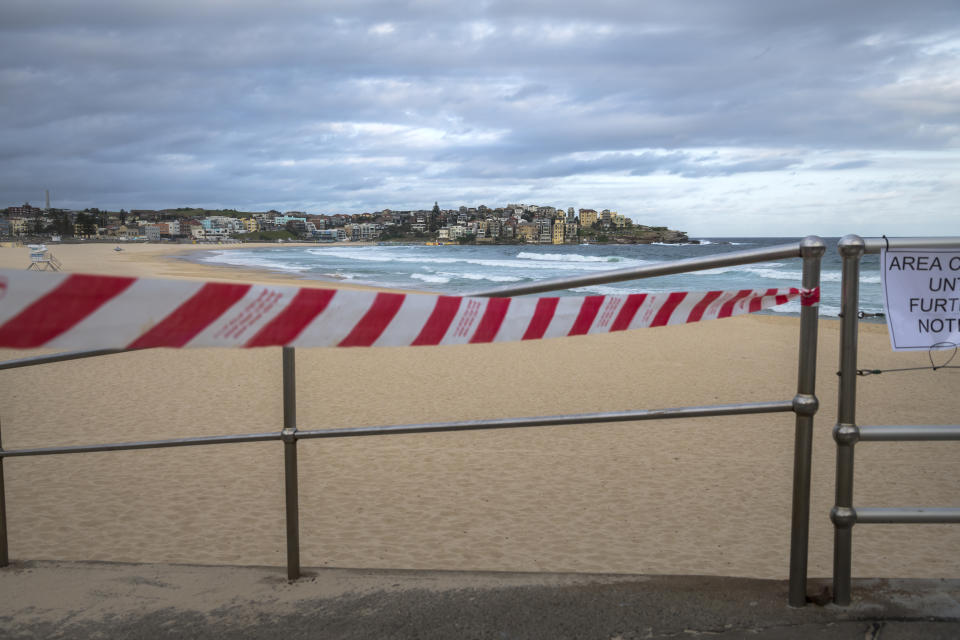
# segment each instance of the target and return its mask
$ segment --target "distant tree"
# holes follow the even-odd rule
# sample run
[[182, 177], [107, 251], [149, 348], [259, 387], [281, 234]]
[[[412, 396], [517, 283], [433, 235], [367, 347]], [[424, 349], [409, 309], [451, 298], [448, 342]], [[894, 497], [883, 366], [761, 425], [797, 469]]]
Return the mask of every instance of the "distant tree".
[[125, 224], [127, 217], [127, 212], [123, 209], [122, 208], [119, 212], [119, 216], [120, 224]]
[[73, 236], [73, 226], [70, 222], [68, 215], [64, 212], [60, 212], [54, 215], [53, 228], [56, 233], [64, 237]]
[[437, 202], [436, 201], [430, 214], [429, 219], [428, 229], [430, 233], [436, 233], [439, 228], [441, 224], [441, 213]]
[[81, 212], [76, 216], [75, 226], [78, 233], [85, 235], [95, 235], [97, 230], [96, 220], [91, 215]]
[[458, 243], [462, 245], [475, 243], [476, 235], [474, 234], [467, 234], [458, 238]]

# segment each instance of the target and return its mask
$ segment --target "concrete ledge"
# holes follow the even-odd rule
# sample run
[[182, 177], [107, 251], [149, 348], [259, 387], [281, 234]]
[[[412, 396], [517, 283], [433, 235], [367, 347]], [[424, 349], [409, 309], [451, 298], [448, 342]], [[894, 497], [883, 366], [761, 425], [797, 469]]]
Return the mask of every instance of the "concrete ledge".
[[[724, 638], [871, 638], [960, 638], [960, 580], [854, 580], [854, 605], [845, 608], [813, 603], [803, 608], [787, 607], [787, 582], [729, 577], [318, 569], [290, 584], [282, 568], [54, 562], [15, 563], [0, 572], [0, 638], [438, 638], [657, 638], [706, 636]], [[828, 581], [810, 581], [814, 600], [826, 603]]]

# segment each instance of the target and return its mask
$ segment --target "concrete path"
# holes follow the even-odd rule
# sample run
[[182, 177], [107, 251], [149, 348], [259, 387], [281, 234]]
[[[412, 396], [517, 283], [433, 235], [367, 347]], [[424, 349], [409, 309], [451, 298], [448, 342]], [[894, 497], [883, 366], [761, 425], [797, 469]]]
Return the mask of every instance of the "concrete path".
[[[786, 605], [786, 582], [724, 577], [493, 573], [324, 569], [312, 571], [299, 581], [288, 583], [281, 568], [219, 567], [97, 563], [27, 562], [0, 569], [0, 638], [288, 638], [555, 638], [748, 638], [893, 640], [900, 638], [960, 638], [960, 580], [856, 580], [853, 606], [846, 608], [816, 602], [797, 610]], [[812, 581], [810, 591], [826, 597], [826, 581]]]

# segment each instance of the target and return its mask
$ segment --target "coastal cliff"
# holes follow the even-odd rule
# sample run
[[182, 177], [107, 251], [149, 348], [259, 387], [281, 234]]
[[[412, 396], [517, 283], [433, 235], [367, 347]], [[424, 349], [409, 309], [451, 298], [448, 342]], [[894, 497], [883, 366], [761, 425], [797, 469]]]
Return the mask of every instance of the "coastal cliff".
[[649, 244], [656, 243], [679, 244], [699, 244], [698, 240], [690, 240], [686, 232], [662, 227], [652, 227], [641, 225], [635, 225], [627, 228], [599, 230], [600, 229], [582, 229], [581, 234], [582, 241], [598, 244]]

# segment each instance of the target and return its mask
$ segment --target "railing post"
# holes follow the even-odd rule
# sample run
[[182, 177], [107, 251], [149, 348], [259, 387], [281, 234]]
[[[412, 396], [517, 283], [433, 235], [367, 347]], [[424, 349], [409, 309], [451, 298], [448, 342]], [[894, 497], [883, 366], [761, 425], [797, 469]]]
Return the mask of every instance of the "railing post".
[[[4, 471], [3, 466], [4, 458], [0, 456], [0, 567], [6, 567], [9, 563], [9, 558], [7, 528], [7, 518], [5, 500], [5, 494]], [[2, 431], [0, 431], [0, 451], [2, 451]]]
[[[797, 388], [797, 393], [793, 400], [793, 408], [796, 415], [795, 434], [789, 588], [789, 605], [799, 607], [806, 605], [806, 591], [807, 581], [813, 425], [814, 416], [818, 409], [818, 400], [815, 394], [818, 335], [818, 305], [803, 305], [801, 309]], [[825, 244], [820, 237], [810, 236], [800, 242], [800, 251], [803, 262], [802, 287], [806, 290], [813, 290], [820, 286], [821, 259], [825, 252]]]
[[859, 277], [860, 261], [865, 249], [865, 242], [860, 236], [848, 235], [839, 240], [838, 250], [842, 258], [842, 284], [840, 354], [840, 378], [838, 400], [838, 421], [832, 433], [837, 444], [835, 505], [831, 512], [831, 519], [835, 527], [833, 573], [833, 598], [835, 604], [845, 606], [850, 604], [852, 569], [852, 528], [856, 521], [856, 514], [853, 508], [854, 446], [859, 438], [859, 430], [856, 424], [856, 398], [858, 338]]
[[282, 433], [284, 445], [286, 522], [287, 561], [288, 580], [294, 580], [300, 577], [299, 530], [298, 486], [296, 422], [295, 352], [293, 347], [282, 347], [283, 398], [283, 417], [284, 423]]

